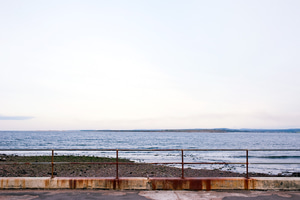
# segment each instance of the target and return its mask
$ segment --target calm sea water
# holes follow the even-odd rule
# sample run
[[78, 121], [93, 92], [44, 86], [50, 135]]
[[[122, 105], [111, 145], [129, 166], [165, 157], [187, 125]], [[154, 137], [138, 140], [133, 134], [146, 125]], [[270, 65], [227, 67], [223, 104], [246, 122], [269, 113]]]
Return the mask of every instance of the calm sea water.
[[[247, 132], [219, 133], [200, 133], [178, 132], [116, 132], [60, 131], [0, 131], [0, 149], [192, 149], [292, 149], [298, 149], [300, 146], [300, 133], [252, 133]], [[222, 151], [224, 152], [210, 151], [201, 152], [193, 151], [188, 151], [184, 153], [184, 162], [245, 162], [245, 152], [234, 152]], [[181, 162], [181, 152], [171, 152], [173, 151], [162, 152], [158, 151], [152, 152], [143, 151], [143, 152], [132, 151], [128, 152], [120, 152], [119, 157], [129, 158], [137, 162]], [[265, 152], [249, 151], [249, 162], [255, 163], [259, 162], [270, 163], [283, 163], [296, 162], [300, 163], [300, 151], [284, 152]], [[266, 165], [250, 164], [249, 172], [261, 172], [273, 174], [283, 173], [287, 174], [295, 172], [300, 172], [300, 165], [290, 164], [279, 165], [277, 164], [270, 164]], [[230, 170], [245, 173], [245, 166], [241, 164], [235, 165], [194, 165], [190, 164], [185, 167]], [[115, 157], [115, 152], [106, 152], [100, 151], [94, 152], [82, 150], [73, 152], [67, 151], [63, 151], [55, 152], [58, 154], [89, 155]], [[9, 154], [28, 155], [51, 154], [51, 152], [38, 151], [30, 152], [19, 151], [15, 152], [3, 151], [1, 153]]]

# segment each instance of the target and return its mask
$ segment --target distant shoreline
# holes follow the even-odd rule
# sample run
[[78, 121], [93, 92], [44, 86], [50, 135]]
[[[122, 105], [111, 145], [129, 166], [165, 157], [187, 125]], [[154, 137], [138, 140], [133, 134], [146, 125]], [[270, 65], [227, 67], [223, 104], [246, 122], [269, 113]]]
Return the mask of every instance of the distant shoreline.
[[206, 132], [219, 133], [238, 132], [251, 132], [270, 133], [300, 133], [300, 129], [232, 129], [222, 128], [218, 128], [216, 129], [143, 129], [123, 130], [81, 130], [79, 131], [90, 132], [193, 132], [198, 133], [196, 132], [202, 133]]
[[95, 129], [71, 130], [20, 130], [0, 130], [0, 132], [37, 132], [64, 131], [68, 132], [69, 131], [73, 131], [92, 132], [181, 132], [202, 133], [231, 133], [237, 132], [244, 133], [295, 133], [300, 133], [300, 128], [290, 129], [237, 129], [219, 128], [216, 128], [212, 129], [123, 129]]

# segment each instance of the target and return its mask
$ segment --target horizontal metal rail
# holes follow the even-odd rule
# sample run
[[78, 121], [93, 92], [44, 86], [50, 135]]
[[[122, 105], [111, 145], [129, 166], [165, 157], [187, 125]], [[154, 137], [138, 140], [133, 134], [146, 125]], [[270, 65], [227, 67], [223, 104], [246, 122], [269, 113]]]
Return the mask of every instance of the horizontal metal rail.
[[[279, 152], [300, 151], [300, 149], [0, 149], [0, 152], [28, 152], [32, 151], [39, 152], [48, 152], [48, 150], [51, 154], [51, 162], [0, 162], [0, 165], [52, 165], [52, 170], [51, 177], [54, 178], [54, 165], [67, 164], [86, 164], [109, 165], [116, 165], [116, 179], [120, 178], [119, 177], [118, 172], [118, 165], [143, 165], [147, 164], [164, 165], [181, 165], [182, 171], [181, 178], [184, 178], [184, 165], [189, 164], [193, 164], [198, 165], [207, 164], [211, 165], [215, 164], [222, 165], [235, 164], [246, 165], [246, 178], [249, 178], [249, 171], [248, 173], [249, 164], [254, 165], [260, 164], [262, 165], [279, 164], [277, 165], [286, 164], [294, 164], [299, 165], [299, 162], [282, 162], [278, 163], [270, 162], [263, 162], [259, 163], [255, 162], [249, 162], [249, 152], [251, 151], [274, 152], [278, 151]], [[152, 152], [156, 151], [165, 152], [176, 151], [181, 152], [181, 162], [157, 162], [145, 163], [123, 162], [119, 162], [119, 152], [143, 152], [147, 151]], [[225, 151], [244, 152], [246, 153], [244, 157], [246, 158], [246, 162], [184, 162], [184, 152], [191, 152], [193, 151], [218, 151], [223, 152]], [[54, 152], [64, 152], [67, 151], [79, 151], [84, 152], [88, 151], [90, 152], [94, 151], [110, 152], [108, 151], [116, 152], [116, 162], [54, 162]]]
[[248, 150], [249, 151], [300, 151], [300, 149], [104, 149], [98, 148], [100, 149], [0, 149], [0, 151], [53, 151], [51, 150], [58, 151], [114, 151], [118, 150], [119, 152], [122, 151], [129, 151], [127, 152], [134, 151], [183, 151], [181, 150], [186, 151], [244, 151], [244, 152]]
[[[167, 165], [172, 165], [176, 164], [178, 165], [183, 163], [181, 162], [158, 162], [140, 163], [135, 163], [129, 162], [131, 163], [123, 162], [118, 162], [120, 166], [121, 165], [144, 165], [149, 164], [160, 165], [158, 164]], [[52, 162], [2, 162], [0, 165], [23, 165], [21, 164], [28, 165], [37, 165], [41, 164], [42, 165], [47, 164], [51, 164]], [[184, 164], [200, 164], [198, 165], [204, 164], [208, 165], [209, 164], [216, 164], [220, 165], [225, 164], [241, 164], [239, 165], [246, 164], [246, 163], [242, 162], [199, 162], [184, 162]], [[115, 162], [53, 162], [55, 164], [110, 164], [114, 165], [117, 163]], [[265, 163], [248, 163], [249, 164], [273, 164], [300, 164], [300, 163], [267, 163], [263, 162]]]

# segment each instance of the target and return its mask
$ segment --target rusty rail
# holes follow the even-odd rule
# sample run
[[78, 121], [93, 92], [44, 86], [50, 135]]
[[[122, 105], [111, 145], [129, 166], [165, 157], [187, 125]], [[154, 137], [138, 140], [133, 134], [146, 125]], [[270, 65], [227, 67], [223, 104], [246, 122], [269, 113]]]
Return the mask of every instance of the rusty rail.
[[[119, 179], [119, 164], [125, 165], [146, 164], [160, 164], [164, 165], [175, 164], [181, 165], [181, 178], [184, 179], [184, 165], [189, 164], [200, 164], [198, 165], [205, 164], [242, 164], [246, 166], [246, 178], [249, 179], [249, 164], [263, 164], [261, 165], [268, 164], [295, 164], [299, 165], [300, 163], [293, 162], [285, 163], [279, 162], [281, 163], [274, 163], [270, 162], [266, 163], [261, 162], [259, 163], [249, 163], [249, 151], [267, 151], [265, 152], [273, 151], [282, 151], [286, 152], [291, 151], [300, 151], [300, 149], [0, 149], [0, 152], [6, 151], [10, 152], [11, 151], [42, 151], [44, 152], [51, 151], [52, 155], [51, 156], [51, 162], [0, 162], [0, 165], [5, 165], [28, 164], [33, 164], [37, 165], [42, 164], [51, 164], [51, 178], [55, 177], [54, 176], [54, 165], [59, 164], [109, 164], [116, 165], [116, 179]], [[149, 151], [176, 151], [181, 152], [181, 162], [163, 162], [141, 163], [137, 163], [119, 162], [119, 151], [124, 151], [128, 152], [132, 151], [136, 152]], [[103, 152], [116, 151], [116, 162], [54, 162], [54, 153], [55, 151], [59, 152], [64, 151], [99, 151]], [[184, 152], [188, 151], [235, 151], [233, 152], [241, 151], [245, 153], [246, 162], [184, 162]]]

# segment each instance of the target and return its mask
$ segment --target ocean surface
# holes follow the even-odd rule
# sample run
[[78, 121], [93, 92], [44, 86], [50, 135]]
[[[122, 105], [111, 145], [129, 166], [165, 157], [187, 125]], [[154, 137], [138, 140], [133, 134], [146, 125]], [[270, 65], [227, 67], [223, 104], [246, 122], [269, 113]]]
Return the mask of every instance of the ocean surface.
[[[1, 154], [34, 155], [51, 155], [51, 151], [3, 151], [3, 149], [83, 149], [79, 151], [55, 151], [55, 155], [85, 155], [115, 157], [115, 152], [107, 151], [85, 151], [84, 149], [191, 149], [184, 152], [184, 162], [246, 162], [245, 151], [192, 151], [193, 149], [295, 149], [299, 149], [300, 145], [300, 133], [276, 133], [242, 132], [212, 133], [172, 132], [117, 132], [73, 131], [0, 131], [0, 144]], [[288, 174], [295, 172], [300, 172], [300, 164], [269, 164], [263, 165], [250, 163], [300, 163], [300, 151], [249, 151], [249, 172], [277, 174], [279, 173]], [[128, 158], [137, 162], [181, 162], [181, 151], [119, 151], [119, 157]], [[244, 164], [212, 165], [202, 165], [186, 164], [184, 167], [229, 170], [242, 173], [246, 170]]]

